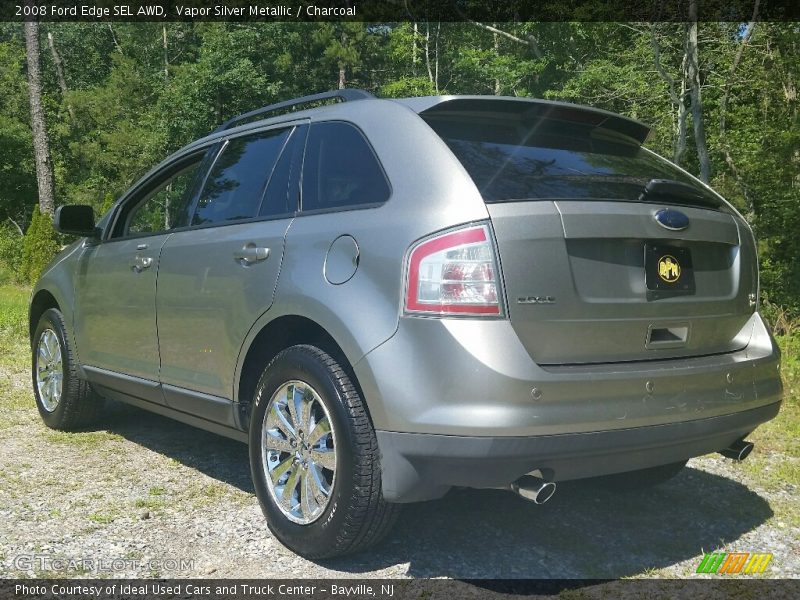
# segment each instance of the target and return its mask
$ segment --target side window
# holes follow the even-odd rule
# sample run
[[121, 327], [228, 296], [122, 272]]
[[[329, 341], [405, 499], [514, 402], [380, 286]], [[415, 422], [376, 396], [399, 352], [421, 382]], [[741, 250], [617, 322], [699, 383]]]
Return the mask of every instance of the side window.
[[345, 122], [326, 122], [311, 125], [303, 167], [302, 206], [304, 211], [323, 209], [342, 208], [381, 203], [387, 200], [390, 194], [389, 185], [373, 151], [359, 130]]
[[185, 215], [185, 206], [190, 200], [194, 182], [198, 172], [202, 157], [198, 157], [193, 161], [179, 170], [146, 194], [143, 199], [132, 208], [125, 219], [125, 225], [122, 235], [138, 235], [163, 232], [187, 224], [182, 222], [181, 215]]
[[230, 140], [215, 163], [200, 195], [192, 220], [192, 225], [214, 223], [255, 217], [258, 213], [267, 184], [276, 162], [292, 129], [283, 129], [264, 132]]
[[298, 175], [302, 158], [302, 153], [307, 132], [307, 126], [303, 125], [295, 128], [282, 153], [273, 171], [259, 212], [259, 216], [271, 216], [282, 215], [295, 212], [297, 208], [297, 201], [299, 193], [298, 186]]

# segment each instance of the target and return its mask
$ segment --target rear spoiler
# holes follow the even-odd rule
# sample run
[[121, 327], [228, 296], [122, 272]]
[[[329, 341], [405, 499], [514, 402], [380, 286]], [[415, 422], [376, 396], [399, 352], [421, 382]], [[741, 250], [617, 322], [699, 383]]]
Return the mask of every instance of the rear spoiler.
[[495, 96], [430, 96], [397, 100], [422, 116], [440, 116], [462, 114], [470, 114], [476, 116], [510, 117], [531, 120], [545, 119], [555, 121], [562, 121], [585, 126], [641, 146], [649, 137], [651, 131], [650, 127], [639, 121], [600, 109], [575, 104], [537, 99]]

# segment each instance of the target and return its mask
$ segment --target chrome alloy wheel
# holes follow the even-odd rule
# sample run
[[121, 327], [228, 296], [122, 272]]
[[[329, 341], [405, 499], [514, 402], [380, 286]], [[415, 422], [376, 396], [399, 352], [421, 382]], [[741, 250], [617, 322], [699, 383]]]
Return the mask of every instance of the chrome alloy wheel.
[[307, 383], [292, 380], [282, 385], [273, 395], [268, 404], [262, 425], [261, 450], [268, 491], [283, 514], [291, 521], [303, 525], [311, 524], [322, 515], [329, 502], [335, 481], [336, 461], [336, 436], [331, 418], [318, 393]]
[[63, 381], [63, 374], [62, 353], [58, 337], [52, 329], [45, 329], [39, 339], [36, 356], [36, 382], [40, 399], [45, 410], [49, 412], [55, 411], [61, 398]]

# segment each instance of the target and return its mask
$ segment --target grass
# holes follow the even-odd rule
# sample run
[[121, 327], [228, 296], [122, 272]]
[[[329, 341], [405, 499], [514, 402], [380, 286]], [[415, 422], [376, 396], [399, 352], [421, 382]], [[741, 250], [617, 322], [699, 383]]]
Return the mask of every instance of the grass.
[[0, 285], [0, 334], [4, 338], [8, 335], [8, 339], [19, 338], [24, 338], [27, 326], [27, 309], [30, 292], [28, 288], [11, 284]]
[[113, 522], [117, 517], [111, 515], [100, 513], [94, 513], [89, 515], [88, 519], [92, 522], [105, 525]]
[[124, 439], [121, 435], [105, 431], [67, 432], [48, 430], [45, 433], [46, 440], [55, 444], [65, 444], [78, 447], [89, 448], [94, 448], [100, 443], [112, 441], [120, 441]]
[[[795, 335], [778, 337], [777, 341], [782, 352], [782, 366], [781, 370], [784, 387], [784, 396], [781, 411], [777, 418], [762, 425], [750, 438], [757, 443], [756, 447], [763, 451], [767, 451], [771, 453], [777, 452], [795, 459], [800, 459], [800, 333]], [[798, 481], [796, 465], [794, 481]], [[788, 465], [786, 469], [793, 469]], [[743, 464], [749, 464], [749, 460]]]
[[30, 293], [28, 289], [20, 286], [5, 284], [0, 286], [0, 430], [13, 426], [23, 419], [33, 405], [29, 387], [30, 352], [27, 336], [27, 307]]
[[198, 508], [212, 506], [225, 499], [229, 502], [249, 502], [252, 496], [246, 492], [236, 489], [232, 490], [223, 484], [215, 482], [209, 484], [195, 485], [189, 486], [182, 490], [182, 497], [190, 501], [192, 505]]
[[134, 504], [135, 508], [140, 509], [144, 509], [155, 510], [163, 508], [168, 504], [164, 500], [160, 500], [148, 498], [144, 499], [140, 499], [136, 500]]

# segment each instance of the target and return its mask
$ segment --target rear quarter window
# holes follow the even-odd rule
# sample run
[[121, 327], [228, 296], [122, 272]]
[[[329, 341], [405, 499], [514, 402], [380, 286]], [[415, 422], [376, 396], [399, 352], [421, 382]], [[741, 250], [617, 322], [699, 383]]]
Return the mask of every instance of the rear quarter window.
[[391, 194], [388, 182], [375, 154], [361, 132], [351, 124], [340, 122], [324, 122], [311, 125], [303, 165], [301, 202], [303, 211], [345, 209], [384, 203]]

